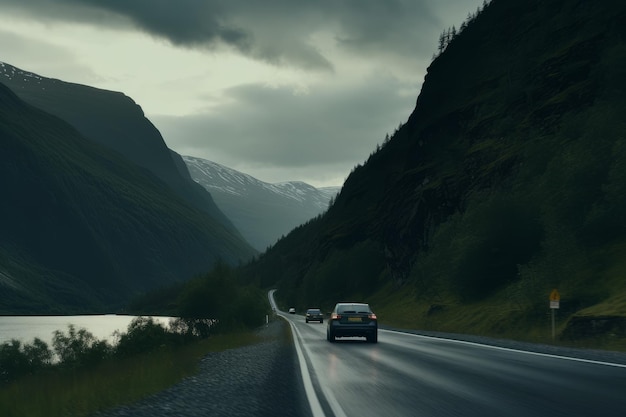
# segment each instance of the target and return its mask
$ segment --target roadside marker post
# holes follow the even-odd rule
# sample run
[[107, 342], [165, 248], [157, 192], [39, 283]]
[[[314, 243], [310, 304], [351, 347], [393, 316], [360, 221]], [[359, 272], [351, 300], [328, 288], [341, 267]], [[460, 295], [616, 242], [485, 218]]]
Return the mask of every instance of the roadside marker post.
[[560, 295], [557, 289], [556, 288], [551, 291], [549, 299], [551, 312], [552, 335], [552, 339], [554, 342], [555, 338], [555, 310], [560, 308]]

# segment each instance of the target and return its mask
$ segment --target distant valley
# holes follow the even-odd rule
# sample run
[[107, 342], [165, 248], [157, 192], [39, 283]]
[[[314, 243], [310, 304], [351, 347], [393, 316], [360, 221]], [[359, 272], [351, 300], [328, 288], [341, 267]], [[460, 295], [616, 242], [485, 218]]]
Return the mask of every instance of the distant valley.
[[213, 162], [188, 156], [184, 158], [169, 148], [158, 130], [144, 115], [141, 107], [125, 94], [44, 77], [0, 62], [0, 191], [4, 196], [0, 211], [0, 287], [4, 296], [0, 299], [0, 314], [59, 314], [119, 311], [130, 299], [147, 291], [187, 280], [210, 269], [218, 260], [234, 265], [247, 261], [296, 227], [323, 213], [340, 187], [318, 189], [302, 182], [267, 183]]
[[303, 182], [293, 181], [270, 184], [259, 180], [251, 176], [211, 161], [191, 156], [183, 156], [192, 178], [210, 192], [216, 204], [230, 219], [248, 242], [257, 250], [262, 251], [295, 228], [327, 210], [330, 201], [339, 191], [341, 187], [328, 187], [316, 188]]

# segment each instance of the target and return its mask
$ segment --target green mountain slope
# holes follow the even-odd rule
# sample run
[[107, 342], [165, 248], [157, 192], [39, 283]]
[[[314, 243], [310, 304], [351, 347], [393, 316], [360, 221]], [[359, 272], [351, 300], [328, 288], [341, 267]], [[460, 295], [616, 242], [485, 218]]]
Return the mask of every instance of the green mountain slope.
[[192, 179], [180, 155], [168, 148], [159, 131], [144, 115], [141, 107], [123, 93], [104, 90], [82, 85], [44, 77], [17, 68], [5, 63], [0, 63], [0, 82], [6, 85], [23, 100], [32, 105], [61, 118], [70, 124], [84, 137], [117, 151], [134, 163], [149, 170], [189, 203], [206, 212], [223, 223], [235, 233], [238, 233], [232, 223], [215, 204], [210, 194]]
[[139, 292], [188, 279], [211, 268], [217, 259], [233, 264], [249, 259], [256, 252], [227, 226], [184, 201], [152, 173], [131, 163], [118, 153], [85, 139], [72, 127], [60, 119], [24, 103], [5, 86], [0, 85], [0, 258], [0, 313], [40, 313], [101, 312], [118, 308]]
[[626, 298], [626, 220], [626, 156], [624, 111], [626, 107], [626, 5], [622, 2], [591, 2], [583, 0], [495, 0], [464, 24], [431, 63], [413, 114], [387, 143], [350, 174], [333, 206], [324, 215], [293, 231], [246, 269], [250, 277], [264, 287], [277, 286], [283, 302], [304, 307], [311, 305], [329, 306], [341, 299], [368, 299], [374, 303], [384, 323], [431, 329], [543, 338], [547, 334], [548, 296], [554, 287], [561, 292], [560, 336], [575, 338], [594, 331], [625, 336]]

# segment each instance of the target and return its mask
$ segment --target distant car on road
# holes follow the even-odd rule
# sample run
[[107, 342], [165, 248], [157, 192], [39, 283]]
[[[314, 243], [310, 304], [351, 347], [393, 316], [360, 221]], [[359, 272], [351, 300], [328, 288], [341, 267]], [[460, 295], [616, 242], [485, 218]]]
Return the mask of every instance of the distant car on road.
[[323, 324], [323, 315], [320, 309], [318, 308], [310, 308], [306, 310], [305, 319], [306, 323], [308, 323], [311, 321], [318, 321]]
[[290, 307], [292, 308], [289, 308], [288, 312], [291, 314], [295, 314], [296, 313], [296, 309], [294, 307]]
[[348, 302], [336, 304], [327, 322], [327, 340], [334, 343], [337, 337], [366, 337], [367, 341], [371, 343], [377, 343], [377, 329], [378, 331], [377, 317], [368, 304], [364, 303]]

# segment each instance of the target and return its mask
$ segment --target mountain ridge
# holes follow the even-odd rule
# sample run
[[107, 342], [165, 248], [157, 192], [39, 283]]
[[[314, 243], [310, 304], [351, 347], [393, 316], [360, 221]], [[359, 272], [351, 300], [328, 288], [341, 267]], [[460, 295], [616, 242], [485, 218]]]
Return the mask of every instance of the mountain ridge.
[[45, 77], [20, 69], [9, 64], [0, 62], [0, 82], [6, 85], [23, 100], [33, 105], [59, 117], [74, 126], [85, 138], [104, 145], [120, 153], [133, 162], [151, 171], [183, 198], [230, 227], [233, 233], [238, 233], [227, 217], [216, 207], [211, 195], [193, 181], [177, 153], [168, 148], [158, 129], [145, 116], [140, 106], [131, 98], [120, 92], [116, 92]]
[[257, 254], [230, 225], [219, 221], [181, 197], [152, 172], [133, 163], [115, 150], [84, 138], [77, 129], [62, 119], [24, 101], [0, 82], [0, 191], [3, 195], [0, 205], [0, 285], [4, 294], [0, 301], [0, 312], [4, 314], [64, 314], [120, 311], [131, 298], [146, 291], [189, 279], [212, 268], [219, 261], [238, 265]]
[[[370, 299], [381, 319], [398, 326], [504, 337], [519, 337], [546, 342], [542, 318], [551, 289], [560, 288], [562, 324], [556, 332], [566, 338], [597, 334], [609, 342], [626, 336], [619, 326], [626, 314], [623, 247], [626, 240], [626, 226], [620, 213], [626, 206], [626, 153], [622, 144], [626, 56], [626, 3], [552, 0], [492, 0], [468, 20], [430, 64], [413, 112], [388, 142], [352, 171], [326, 214], [294, 230], [245, 268], [250, 280], [265, 288], [279, 288], [277, 295], [284, 306], [332, 306], [338, 299]], [[584, 332], [569, 325], [582, 319]]]
[[245, 238], [258, 250], [264, 250], [279, 238], [301, 224], [322, 213], [328, 208], [328, 204], [341, 187], [327, 187], [317, 188], [300, 181], [290, 181], [270, 184], [249, 175], [209, 160], [191, 156], [181, 156], [187, 165], [192, 178], [210, 192], [218, 206], [232, 221]]

